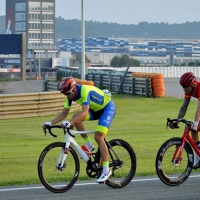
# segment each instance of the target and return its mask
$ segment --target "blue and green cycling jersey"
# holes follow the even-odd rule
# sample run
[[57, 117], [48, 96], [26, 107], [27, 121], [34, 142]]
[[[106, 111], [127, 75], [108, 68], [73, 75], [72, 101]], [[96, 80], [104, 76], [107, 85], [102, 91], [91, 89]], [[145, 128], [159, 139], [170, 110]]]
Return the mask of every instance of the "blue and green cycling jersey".
[[64, 107], [70, 109], [72, 104], [72, 101], [74, 101], [80, 105], [88, 105], [90, 109], [94, 111], [95, 112], [102, 109], [110, 102], [111, 98], [111, 96], [107, 94], [106, 94], [100, 89], [94, 86], [86, 85], [78, 85], [78, 84], [76, 85], [77, 89], [77, 93], [76, 97], [72, 100], [69, 100], [66, 96], [65, 101]]

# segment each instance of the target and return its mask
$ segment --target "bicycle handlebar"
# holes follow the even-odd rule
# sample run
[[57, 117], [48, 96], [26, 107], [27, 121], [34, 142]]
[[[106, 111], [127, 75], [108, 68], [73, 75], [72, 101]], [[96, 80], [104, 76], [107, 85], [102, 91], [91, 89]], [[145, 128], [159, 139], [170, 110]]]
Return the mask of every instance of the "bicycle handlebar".
[[[62, 128], [64, 132], [64, 136], [66, 133], [67, 132], [70, 136], [75, 137], [76, 134], [81, 134], [79, 135], [84, 134], [89, 134], [93, 133], [92, 134], [96, 132], [95, 130], [91, 131], [93, 130], [89, 131], [75, 131], [73, 130], [74, 126], [75, 125], [72, 125], [68, 128], [64, 128], [60, 125], [53, 125], [51, 126], [47, 125], [45, 126], [48, 131], [53, 137], [57, 137], [57, 135], [53, 134], [51, 130], [53, 128]], [[46, 136], [46, 132], [45, 130], [45, 134]]]
[[[57, 135], [53, 134], [54, 133], [50, 130], [53, 128], [63, 128], [64, 134], [65, 136], [66, 132], [66, 129], [59, 125], [54, 125], [52, 126], [46, 125], [46, 129], [48, 129], [48, 131], [53, 137], [57, 137]], [[46, 136], [46, 132], [45, 130], [45, 134]]]
[[168, 127], [170, 123], [174, 123], [173, 124], [175, 128], [179, 128], [179, 125], [178, 127], [177, 122], [181, 122], [185, 124], [187, 125], [185, 126], [192, 126], [193, 124], [193, 122], [191, 121], [189, 121], [185, 119], [173, 119], [167, 118], [167, 120], [166, 129]]

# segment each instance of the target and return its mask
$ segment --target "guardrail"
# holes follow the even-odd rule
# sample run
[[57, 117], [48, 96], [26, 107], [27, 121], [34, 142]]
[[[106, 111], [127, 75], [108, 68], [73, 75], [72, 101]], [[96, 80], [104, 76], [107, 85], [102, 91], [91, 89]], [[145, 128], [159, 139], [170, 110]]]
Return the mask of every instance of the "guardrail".
[[[124, 93], [136, 95], [140, 95], [150, 97], [152, 96], [151, 82], [151, 78], [142, 78], [132, 77], [131, 74], [126, 76], [124, 80], [122, 75], [110, 75], [104, 74], [106, 75], [98, 74], [88, 74], [87, 76], [87, 80], [89, 81], [93, 81], [95, 86], [102, 88], [105, 88], [109, 90], [114, 93]], [[47, 91], [55, 91], [59, 90], [59, 83], [48, 80], [47, 79], [44, 83], [44, 90]], [[122, 80], [123, 79], [123, 82], [121, 82]]]
[[[198, 66], [173, 66], [163, 67], [161, 66], [143, 67], [139, 66], [141, 67], [129, 67], [129, 72], [141, 72], [152, 73], [156, 73], [163, 74], [165, 78], [180, 78], [181, 75], [185, 73], [190, 71], [194, 73], [197, 76], [195, 77], [200, 77], [200, 67]], [[125, 71], [127, 67], [116, 68], [112, 67], [90, 67], [89, 69], [88, 67], [88, 72], [92, 71], [93, 70], [99, 70], [97, 71], [103, 70], [101, 71], [110, 70], [114, 70], [120, 72], [121, 70], [121, 72]]]
[[43, 85], [44, 91], [49, 91], [47, 92], [54, 91], [58, 91], [59, 89], [59, 85], [61, 84], [55, 81], [47, 80], [45, 80], [43, 84], [45, 85]]
[[[64, 95], [57, 91], [52, 92], [30, 93], [18, 94], [0, 95], [0, 119], [19, 118], [41, 116], [52, 115], [60, 113], [62, 111], [65, 99]], [[73, 102], [70, 112], [72, 112], [79, 109], [81, 107], [77, 104]]]
[[[180, 78], [180, 77], [183, 73], [191, 71], [192, 72], [197, 76], [195, 77], [200, 77], [200, 66], [171, 66], [165, 67], [159, 66], [161, 67], [156, 66], [148, 67], [132, 67], [130, 66], [128, 70], [129, 73], [136, 72], [155, 73], [163, 74], [164, 76], [164, 78]], [[114, 67], [88, 67], [87, 70], [88, 70], [88, 74], [99, 73], [105, 74], [108, 70], [109, 71], [112, 73], [118, 73], [126, 71], [127, 67], [122, 67], [118, 68]], [[68, 72], [69, 73], [73, 75], [78, 73], [78, 68], [74, 67], [69, 68], [65, 69], [67, 75]], [[80, 78], [79, 75], [78, 78]], [[58, 73], [57, 74], [58, 76]]]
[[[112, 75], [92, 74], [88, 74], [87, 76], [87, 80], [89, 81], [93, 81], [95, 86], [102, 87], [108, 89], [113, 92], [125, 93], [129, 94], [146, 96], [148, 97], [152, 96], [151, 83], [151, 79], [149, 78], [143, 78], [131, 77], [131, 76], [127, 74], [122, 83], [123, 76], [121, 75]], [[120, 86], [121, 83], [121, 88]]]

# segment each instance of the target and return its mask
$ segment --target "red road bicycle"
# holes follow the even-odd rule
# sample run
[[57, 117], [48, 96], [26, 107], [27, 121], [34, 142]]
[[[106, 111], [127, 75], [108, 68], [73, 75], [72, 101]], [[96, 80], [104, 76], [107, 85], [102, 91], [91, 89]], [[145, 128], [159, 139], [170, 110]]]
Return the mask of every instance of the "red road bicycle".
[[[190, 136], [191, 127], [193, 123], [194, 122], [188, 121], [185, 119], [180, 119], [179, 122], [181, 122], [185, 124], [185, 126], [182, 137], [177, 137], [171, 138], [164, 142], [158, 151], [156, 158], [155, 167], [156, 165], [156, 171], [158, 176], [162, 182], [170, 186], [176, 186], [182, 184], [189, 176], [193, 169], [194, 155], [193, 151], [195, 151], [199, 157], [200, 155], [200, 151], [199, 149], [193, 140]], [[168, 118], [167, 120], [167, 124], [166, 128], [168, 127], [170, 123], [174, 123], [178, 120], [176, 119], [172, 119], [172, 120]], [[178, 126], [175, 128], [179, 128]]]

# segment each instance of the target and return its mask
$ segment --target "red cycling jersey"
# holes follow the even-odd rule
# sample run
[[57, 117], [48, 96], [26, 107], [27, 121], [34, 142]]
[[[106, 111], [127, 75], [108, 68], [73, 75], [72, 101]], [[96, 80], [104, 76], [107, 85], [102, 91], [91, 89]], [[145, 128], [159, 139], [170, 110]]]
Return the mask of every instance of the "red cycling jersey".
[[200, 82], [196, 82], [196, 92], [191, 94], [189, 94], [185, 92], [184, 97], [186, 99], [190, 99], [192, 97], [197, 98], [200, 102]]

